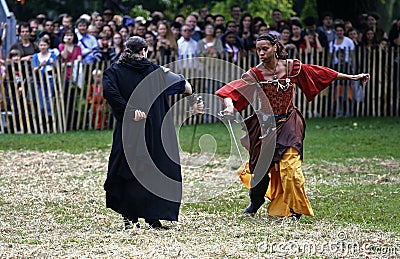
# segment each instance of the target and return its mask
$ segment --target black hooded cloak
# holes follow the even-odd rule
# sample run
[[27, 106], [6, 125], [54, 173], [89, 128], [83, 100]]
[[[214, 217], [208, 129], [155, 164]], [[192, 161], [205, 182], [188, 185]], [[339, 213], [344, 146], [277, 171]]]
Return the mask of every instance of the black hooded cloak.
[[[182, 193], [181, 180], [181, 172], [176, 134], [169, 108], [169, 95], [185, 92], [185, 82], [184, 78], [150, 62], [146, 59], [140, 60], [113, 64], [104, 72], [103, 79], [104, 95], [111, 107], [113, 114], [116, 119], [116, 126], [114, 130], [112, 149], [109, 159], [108, 172], [104, 187], [106, 194], [106, 206], [129, 218], [144, 218], [150, 220], [164, 220], [177, 221]], [[147, 114], [147, 119], [137, 122], [133, 121], [135, 109], [139, 109]]]

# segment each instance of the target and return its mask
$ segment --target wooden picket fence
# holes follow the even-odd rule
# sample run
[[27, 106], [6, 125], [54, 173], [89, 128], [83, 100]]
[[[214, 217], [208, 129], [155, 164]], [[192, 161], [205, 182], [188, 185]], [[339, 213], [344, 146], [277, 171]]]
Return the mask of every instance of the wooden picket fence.
[[[96, 83], [92, 74], [94, 70], [102, 72], [110, 65], [104, 63], [86, 64], [76, 63], [71, 65], [71, 78], [67, 80], [66, 66], [59, 61], [55, 63], [52, 70], [46, 73], [35, 73], [30, 62], [25, 61], [20, 63], [6, 65], [0, 85], [0, 107], [1, 111], [0, 128], [0, 133], [63, 133], [69, 130], [103, 130], [113, 128], [115, 124], [110, 107], [102, 96], [102, 82]], [[298, 58], [304, 63], [331, 67], [349, 74], [367, 72], [371, 73], [371, 81], [364, 88], [357, 82], [343, 81], [335, 81], [331, 86], [316, 97], [314, 101], [308, 103], [299, 89], [296, 94], [294, 100], [295, 104], [306, 117], [363, 116], [399, 116], [400, 91], [399, 86], [400, 74], [399, 69], [400, 53], [399, 49], [390, 49], [386, 50], [358, 48], [355, 53], [355, 61], [353, 66], [344, 63], [332, 65], [327, 51], [309, 53], [305, 52], [289, 53], [289, 58]], [[197, 92], [202, 94], [207, 107], [206, 115], [196, 118], [197, 123], [213, 123], [218, 121], [216, 114], [223, 109], [221, 102], [214, 94], [221, 86], [240, 77], [242, 73], [259, 63], [258, 57], [253, 54], [243, 56], [239, 56], [236, 63], [222, 59], [206, 58], [182, 59], [164, 57], [156, 62], [169, 68], [173, 71], [184, 75], [187, 80], [192, 83]], [[181, 102], [183, 96], [172, 96], [171, 101], [176, 124], [194, 124], [194, 118], [188, 110], [186, 100]], [[255, 107], [250, 107], [241, 114], [245, 117], [250, 114]]]

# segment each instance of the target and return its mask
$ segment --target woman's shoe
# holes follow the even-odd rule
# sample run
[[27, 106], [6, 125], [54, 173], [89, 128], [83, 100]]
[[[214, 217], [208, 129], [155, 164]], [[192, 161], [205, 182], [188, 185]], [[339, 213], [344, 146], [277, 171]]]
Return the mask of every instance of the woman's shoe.
[[299, 222], [302, 215], [302, 214], [295, 213], [293, 209], [290, 208], [290, 212], [292, 213], [291, 218], [292, 216], [294, 220], [297, 224]]

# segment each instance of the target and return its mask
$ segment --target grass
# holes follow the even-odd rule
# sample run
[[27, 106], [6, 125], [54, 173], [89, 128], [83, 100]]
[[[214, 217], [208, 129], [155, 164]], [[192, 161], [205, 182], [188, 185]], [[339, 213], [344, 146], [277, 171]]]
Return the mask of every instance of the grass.
[[[70, 132], [66, 134], [32, 135], [0, 135], [0, 257], [88, 257], [173, 258], [195, 258], [304, 257], [313, 258], [386, 256], [398, 257], [400, 253], [400, 231], [398, 211], [400, 204], [400, 155], [397, 150], [400, 143], [400, 118], [344, 118], [340, 119], [311, 119], [307, 121], [303, 170], [306, 180], [307, 193], [314, 210], [316, 217], [303, 217], [299, 225], [290, 221], [269, 217], [266, 212], [268, 206], [263, 206], [256, 218], [248, 219], [238, 217], [249, 202], [247, 190], [243, 187], [226, 161], [232, 147], [226, 128], [222, 124], [212, 125], [198, 125], [194, 150], [198, 152], [216, 149], [217, 155], [210, 164], [200, 168], [183, 166], [184, 180], [194, 184], [186, 195], [208, 194], [208, 198], [200, 201], [182, 204], [179, 223], [165, 223], [171, 230], [159, 231], [143, 228], [133, 231], [121, 231], [121, 218], [112, 211], [105, 208], [104, 192], [102, 188], [106, 175], [108, 156], [112, 139], [112, 131]], [[337, 245], [358, 245], [365, 250], [348, 252], [324, 250], [315, 253], [287, 250], [285, 245], [322, 244], [330, 242]], [[180, 147], [185, 151], [190, 150], [193, 126], [186, 126], [179, 130]], [[239, 125], [235, 125], [235, 131], [240, 137]], [[199, 154], [188, 158], [198, 161]], [[215, 192], [211, 187], [214, 183], [219, 189]], [[202, 135], [200, 146], [196, 144]], [[224, 182], [230, 177], [232, 182]], [[384, 250], [391, 253], [382, 254]]]

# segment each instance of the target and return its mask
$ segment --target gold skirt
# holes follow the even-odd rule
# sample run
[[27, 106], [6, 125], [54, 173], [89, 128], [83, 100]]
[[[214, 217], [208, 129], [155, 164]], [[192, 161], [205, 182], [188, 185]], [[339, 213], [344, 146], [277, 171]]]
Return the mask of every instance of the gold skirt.
[[[300, 155], [296, 149], [290, 146], [283, 155], [281, 160], [274, 167], [269, 170], [270, 182], [265, 196], [270, 200], [270, 203], [267, 211], [269, 215], [274, 216], [283, 217], [291, 215], [290, 208], [292, 208], [296, 213], [311, 216], [315, 216], [305, 192], [304, 185], [305, 182], [301, 167], [302, 161], [301, 163]], [[248, 161], [239, 170], [239, 175], [242, 182], [249, 190], [250, 187], [250, 182], [252, 175], [249, 170]]]

